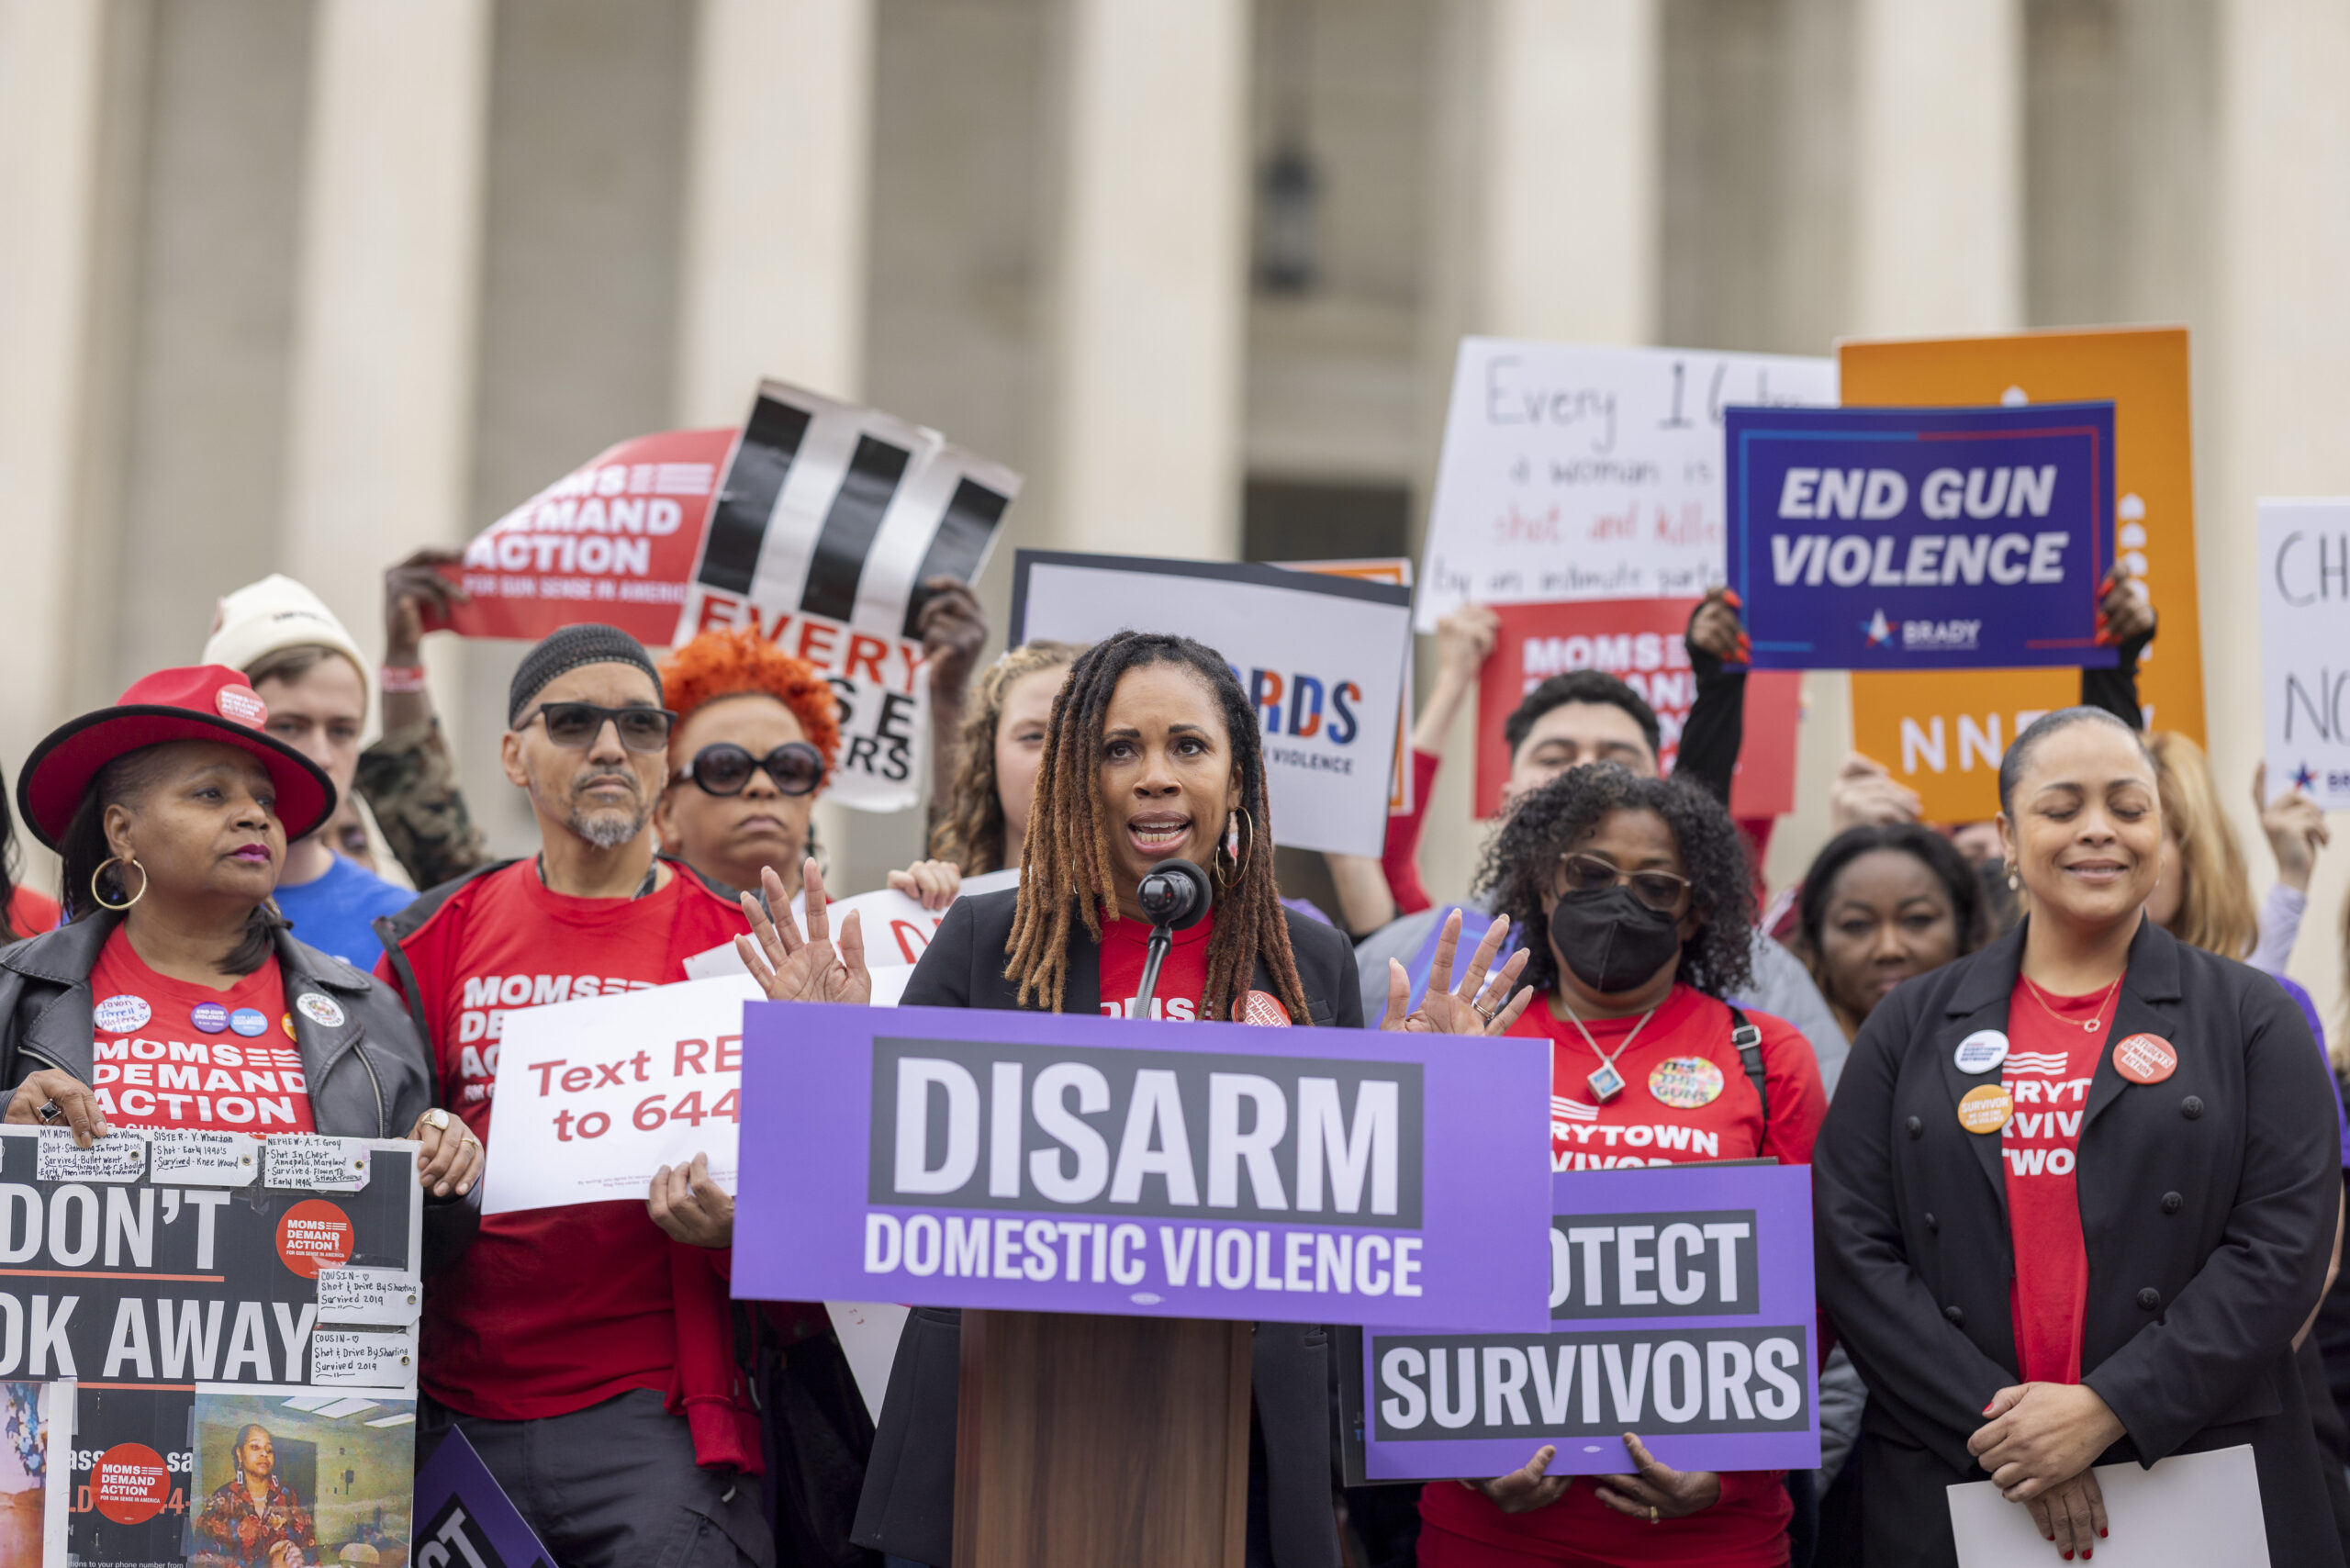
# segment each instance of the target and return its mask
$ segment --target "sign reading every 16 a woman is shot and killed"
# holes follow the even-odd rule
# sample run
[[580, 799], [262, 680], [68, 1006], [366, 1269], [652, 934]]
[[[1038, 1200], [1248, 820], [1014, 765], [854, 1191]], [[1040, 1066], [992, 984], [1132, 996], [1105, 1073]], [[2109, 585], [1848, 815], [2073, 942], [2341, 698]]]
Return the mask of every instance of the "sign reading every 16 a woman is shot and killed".
[[744, 1013], [744, 1122], [764, 1130], [742, 1148], [734, 1291], [754, 1298], [883, 1300], [930, 1305], [1494, 1330], [1539, 1327], [1547, 1321], [1549, 1051], [1542, 1042], [1412, 1034], [1069, 1017], [1035, 1014], [755, 1002]]

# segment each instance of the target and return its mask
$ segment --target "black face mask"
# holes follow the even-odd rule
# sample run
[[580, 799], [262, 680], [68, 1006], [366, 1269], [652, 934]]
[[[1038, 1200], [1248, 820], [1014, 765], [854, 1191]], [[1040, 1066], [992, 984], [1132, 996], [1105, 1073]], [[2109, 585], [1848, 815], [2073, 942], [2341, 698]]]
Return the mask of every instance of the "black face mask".
[[1612, 995], [1634, 990], [1655, 976], [1679, 951], [1681, 941], [1675, 919], [1644, 904], [1621, 885], [1562, 896], [1549, 914], [1550, 937], [1560, 957], [1578, 978], [1599, 993]]

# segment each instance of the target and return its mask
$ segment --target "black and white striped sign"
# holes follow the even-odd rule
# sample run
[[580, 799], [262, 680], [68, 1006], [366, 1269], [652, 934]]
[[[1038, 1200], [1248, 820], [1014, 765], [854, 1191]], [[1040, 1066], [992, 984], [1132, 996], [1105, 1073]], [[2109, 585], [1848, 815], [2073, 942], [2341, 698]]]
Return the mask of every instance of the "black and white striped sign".
[[826, 673], [841, 700], [843, 744], [832, 792], [853, 808], [888, 812], [913, 805], [920, 789], [928, 698], [916, 622], [928, 595], [920, 586], [931, 577], [977, 577], [1023, 480], [1016, 472], [947, 443], [937, 431], [781, 383], [767, 380], [733, 449], [688, 588], [677, 641], [714, 627], [751, 626]]

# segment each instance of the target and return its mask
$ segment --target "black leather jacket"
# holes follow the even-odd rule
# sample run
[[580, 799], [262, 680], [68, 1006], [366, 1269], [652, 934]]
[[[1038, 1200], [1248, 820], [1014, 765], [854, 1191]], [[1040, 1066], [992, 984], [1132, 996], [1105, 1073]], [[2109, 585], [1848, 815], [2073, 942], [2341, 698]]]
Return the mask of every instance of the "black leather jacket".
[[[328, 992], [341, 1004], [343, 1023], [330, 1029], [298, 1008], [288, 1007], [317, 1130], [327, 1135], [375, 1138], [401, 1138], [436, 1099], [436, 1080], [404, 1008], [386, 987], [338, 958], [308, 946], [281, 929], [275, 937], [276, 954], [288, 1002], [308, 989]], [[89, 978], [118, 917], [100, 913], [0, 949], [0, 1081], [11, 1089], [43, 1068], [65, 1070], [87, 1084], [95, 1079], [94, 1002]], [[437, 1201], [427, 1193], [423, 1235], [425, 1272], [432, 1272], [457, 1260], [479, 1229], [481, 1185], [477, 1181], [471, 1194]]]

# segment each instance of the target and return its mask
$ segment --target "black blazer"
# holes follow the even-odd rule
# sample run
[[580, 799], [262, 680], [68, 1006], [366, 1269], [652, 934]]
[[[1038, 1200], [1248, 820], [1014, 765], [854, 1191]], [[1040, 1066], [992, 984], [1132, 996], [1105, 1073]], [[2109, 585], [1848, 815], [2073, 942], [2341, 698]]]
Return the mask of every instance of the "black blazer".
[[[893, 1364], [853, 1533], [856, 1543], [940, 1568], [950, 1568], [959, 1362], [959, 1312], [919, 1307], [911, 1314]], [[1276, 1568], [1337, 1568], [1340, 1560], [1331, 1508], [1327, 1335], [1321, 1326], [1268, 1323], [1256, 1326], [1251, 1359], [1255, 1415], [1263, 1438], [1267, 1526]], [[1010, 890], [959, 900], [951, 906], [901, 1000], [902, 1005], [1017, 1009], [1014, 983], [1002, 978], [1017, 891]], [[1314, 1025], [1360, 1027], [1363, 1020], [1352, 945], [1332, 927], [1292, 913], [1288, 918], [1292, 949]], [[1082, 1016], [1100, 1012], [1099, 946], [1079, 924], [1072, 934], [1063, 1013]], [[1261, 961], [1252, 982], [1260, 990], [1273, 987]]]
[[[2132, 941], [2110, 1038], [2147, 1033], [2171, 1041], [2180, 1063], [2166, 1081], [2134, 1085], [2101, 1058], [2087, 1097], [2076, 1180], [2089, 1272], [2081, 1380], [2108, 1402], [2128, 1434], [2098, 1462], [2151, 1463], [2171, 1454], [2250, 1443], [2255, 1453], [2273, 1562], [2342, 1562], [2290, 1344], [2322, 1290], [2342, 1191], [2333, 1084], [2304, 1017], [2268, 976], [2183, 944], [2147, 919]], [[1992, 1394], [2019, 1381], [2009, 1298], [2013, 1269], [1999, 1137], [1967, 1133], [1955, 1117], [1960, 1096], [1988, 1080], [1958, 1071], [1953, 1052], [1975, 1030], [2005, 1028], [2025, 937], [2021, 927], [1984, 950], [1903, 984], [1863, 1026], [1813, 1154], [1820, 1299], [1870, 1390], [1863, 1442], [1864, 1529], [1870, 1563], [1954, 1563], [1943, 1486], [1985, 1476], [1964, 1447]]]

